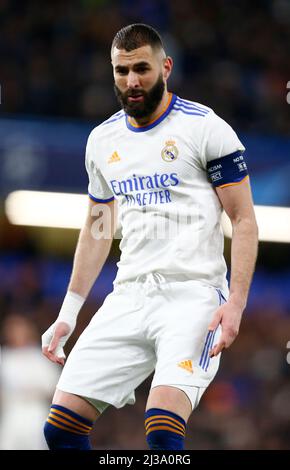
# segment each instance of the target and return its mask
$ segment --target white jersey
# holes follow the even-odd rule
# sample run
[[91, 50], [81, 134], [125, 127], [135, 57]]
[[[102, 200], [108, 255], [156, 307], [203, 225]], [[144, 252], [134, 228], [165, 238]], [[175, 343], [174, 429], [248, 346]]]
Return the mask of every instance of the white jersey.
[[92, 131], [88, 139], [86, 154], [86, 166], [89, 177], [89, 196], [97, 202], [109, 202], [115, 198], [118, 202], [118, 212], [122, 229], [121, 254], [115, 283], [133, 280], [140, 276], [156, 272], [171, 278], [198, 280], [227, 292], [226, 265], [223, 255], [223, 234], [221, 226], [221, 205], [207, 173], [207, 162], [245, 149], [233, 129], [209, 108], [201, 104], [182, 99], [170, 93], [166, 108], [160, 116], [146, 126], [135, 126], [123, 110], [115, 114]]

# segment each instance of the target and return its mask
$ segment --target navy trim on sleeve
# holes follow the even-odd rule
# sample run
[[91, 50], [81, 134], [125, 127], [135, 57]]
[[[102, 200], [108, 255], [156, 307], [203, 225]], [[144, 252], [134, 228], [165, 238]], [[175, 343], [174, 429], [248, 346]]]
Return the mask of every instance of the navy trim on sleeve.
[[99, 199], [95, 197], [89, 193], [88, 194], [90, 198], [91, 199], [96, 202], [101, 203], [105, 203], [112, 202], [114, 199], [114, 197], [113, 197], [106, 199]]
[[231, 184], [239, 183], [248, 175], [248, 171], [244, 156], [242, 151], [240, 150], [225, 156], [218, 158], [207, 163], [207, 170], [209, 178], [212, 184], [216, 187]]

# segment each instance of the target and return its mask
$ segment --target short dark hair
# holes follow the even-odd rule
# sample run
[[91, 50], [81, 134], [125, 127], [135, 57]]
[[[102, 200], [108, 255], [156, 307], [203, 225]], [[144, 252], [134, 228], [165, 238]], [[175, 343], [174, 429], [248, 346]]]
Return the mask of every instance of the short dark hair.
[[150, 45], [154, 49], [164, 49], [163, 43], [161, 38], [158, 32], [152, 27], [148, 25], [140, 23], [132, 24], [125, 27], [118, 31], [113, 40], [111, 50], [115, 47], [119, 49], [124, 49], [128, 52], [146, 45]]

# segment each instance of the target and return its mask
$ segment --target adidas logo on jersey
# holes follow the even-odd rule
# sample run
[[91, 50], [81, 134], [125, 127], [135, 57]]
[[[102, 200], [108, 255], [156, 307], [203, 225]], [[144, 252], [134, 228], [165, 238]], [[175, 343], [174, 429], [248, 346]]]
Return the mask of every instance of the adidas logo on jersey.
[[193, 373], [192, 361], [190, 360], [184, 360], [186, 361], [182, 361], [178, 363], [178, 366], [186, 370], [191, 373]]
[[108, 161], [108, 163], [111, 163], [116, 162], [121, 160], [121, 159], [118, 153], [117, 152], [116, 150], [111, 156]]

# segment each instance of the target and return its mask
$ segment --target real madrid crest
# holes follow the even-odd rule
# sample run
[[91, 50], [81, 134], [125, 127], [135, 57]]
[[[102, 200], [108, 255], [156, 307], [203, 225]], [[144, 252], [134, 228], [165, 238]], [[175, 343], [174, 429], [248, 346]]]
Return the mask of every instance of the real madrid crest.
[[161, 153], [162, 159], [167, 162], [171, 162], [177, 159], [178, 153], [179, 153], [177, 148], [175, 144], [177, 143], [173, 140], [169, 140], [165, 142], [165, 146], [162, 150]]

